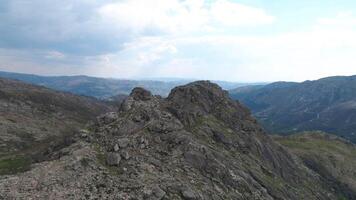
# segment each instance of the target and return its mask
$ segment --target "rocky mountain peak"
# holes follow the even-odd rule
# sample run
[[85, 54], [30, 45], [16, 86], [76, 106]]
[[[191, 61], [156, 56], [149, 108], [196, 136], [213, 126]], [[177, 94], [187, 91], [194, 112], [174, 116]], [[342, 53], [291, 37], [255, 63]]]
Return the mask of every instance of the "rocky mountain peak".
[[185, 105], [193, 105], [191, 104], [200, 105], [205, 111], [209, 111], [213, 105], [217, 103], [228, 99], [228, 95], [226, 91], [225, 91], [220, 87], [216, 84], [212, 83], [209, 81], [197, 81], [192, 83], [182, 86], [177, 87], [172, 90], [167, 99], [178, 104]]
[[144, 101], [150, 100], [152, 96], [151, 92], [145, 89], [140, 87], [137, 87], [133, 89], [130, 95], [133, 99], [139, 101], [139, 100]]
[[[265, 134], [246, 108], [228, 97], [227, 93], [218, 86], [207, 81], [198, 81], [184, 86], [176, 87], [167, 98], [160, 98], [141, 88], [135, 88], [127, 99], [123, 102], [119, 111], [98, 118], [98, 122], [89, 128], [90, 132], [74, 144], [62, 151], [60, 159], [49, 163], [43, 163], [34, 170], [13, 179], [0, 180], [0, 198], [13, 199], [12, 193], [2, 196], [1, 191], [10, 191], [12, 183], [21, 183], [18, 187], [23, 191], [23, 197], [32, 197], [27, 191], [38, 190], [36, 199], [44, 199], [50, 195], [55, 199], [67, 199], [73, 195], [84, 196], [88, 199], [150, 199], [154, 200], [175, 199], [180, 200], [217, 199], [254, 199], [259, 200], [288, 199], [294, 200], [301, 199], [336, 199], [329, 187], [324, 186], [313, 172], [309, 171], [295, 158]], [[24, 184], [34, 182], [39, 176], [44, 178], [40, 181], [41, 187]], [[67, 193], [52, 193], [53, 188], [59, 191], [67, 191]]]
[[186, 85], [177, 87], [173, 89], [167, 99], [170, 103], [170, 110], [180, 119], [186, 124], [191, 125], [194, 123], [195, 119], [205, 115], [213, 115], [218, 118], [236, 125], [236, 120], [242, 119], [246, 120], [253, 121], [248, 110], [237, 102], [229, 98], [228, 92], [224, 90], [216, 84], [212, 83], [209, 81], [198, 81]]

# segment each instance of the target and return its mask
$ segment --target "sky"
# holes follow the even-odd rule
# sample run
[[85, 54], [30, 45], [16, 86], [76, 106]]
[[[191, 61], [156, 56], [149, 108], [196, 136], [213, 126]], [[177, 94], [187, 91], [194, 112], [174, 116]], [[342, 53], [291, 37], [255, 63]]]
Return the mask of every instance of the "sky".
[[19, 0], [0, 0], [0, 70], [45, 75], [86, 75], [102, 77], [140, 79], [161, 78], [165, 77], [176, 78], [221, 80], [239, 82], [302, 81], [337, 75], [356, 75], [356, 1], [352, 0], [191, 0]]

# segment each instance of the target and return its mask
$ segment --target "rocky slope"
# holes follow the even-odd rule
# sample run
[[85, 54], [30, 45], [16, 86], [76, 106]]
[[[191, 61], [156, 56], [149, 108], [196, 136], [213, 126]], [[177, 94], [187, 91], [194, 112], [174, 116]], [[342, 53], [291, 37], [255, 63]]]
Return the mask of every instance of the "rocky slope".
[[55, 147], [63, 143], [68, 143], [67, 138], [79, 129], [84, 128], [85, 124], [90, 120], [95, 119], [96, 116], [113, 110], [115, 108], [92, 98], [76, 96], [68, 93], [58, 92], [42, 87], [35, 86], [7, 79], [0, 79], [0, 174], [15, 172], [24, 168], [34, 159], [42, 159], [38, 153], [45, 151], [50, 147]]
[[339, 190], [344, 195], [344, 199], [356, 199], [356, 146], [338, 137], [321, 132], [306, 132], [286, 137], [276, 137], [276, 140], [300, 157], [307, 166], [322, 176], [325, 182], [327, 182], [334, 187], [335, 190]]
[[230, 91], [232, 98], [238, 99], [250, 108], [255, 116], [257, 117], [268, 131], [283, 134], [304, 131], [320, 130], [338, 135], [351, 141], [356, 142], [356, 76], [348, 77], [329, 77], [314, 81], [307, 81], [302, 83], [280, 82], [275, 83], [264, 86], [241, 88], [236, 90]]
[[141, 88], [135, 88], [121, 106], [118, 112], [113, 112], [99, 117], [88, 133], [82, 133], [73, 139], [76, 143], [50, 154], [55, 160], [34, 164], [31, 170], [17, 175], [4, 176], [0, 177], [0, 198], [9, 199], [17, 198], [22, 199], [159, 199], [294, 199], [338, 199], [338, 192], [325, 183], [320, 175], [306, 167], [299, 158], [290, 153], [268, 136], [251, 116], [247, 109], [228, 97], [228, 93], [210, 82], [200, 81], [173, 89], [166, 99], [156, 96]]

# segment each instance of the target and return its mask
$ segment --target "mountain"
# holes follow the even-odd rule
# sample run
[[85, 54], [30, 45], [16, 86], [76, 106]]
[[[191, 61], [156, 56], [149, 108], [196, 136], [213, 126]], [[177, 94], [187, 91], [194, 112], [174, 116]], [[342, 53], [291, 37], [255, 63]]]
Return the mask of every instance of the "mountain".
[[[122, 95], [128, 95], [134, 87], [143, 87], [151, 91], [155, 94], [163, 96], [167, 96], [171, 89], [179, 85], [186, 84], [193, 81], [188, 79], [169, 79], [141, 80], [129, 80], [117, 79], [101, 78], [85, 76], [42, 76], [27, 74], [4, 72], [0, 72], [0, 77], [19, 80], [24, 82], [43, 86], [57, 90], [70, 92], [74, 94], [89, 96], [98, 98], [99, 99], [109, 99], [113, 96]], [[256, 83], [237, 83], [222, 81], [214, 81], [226, 89], [232, 89], [241, 86], [253, 84]]]
[[205, 81], [201, 81], [174, 88], [166, 98], [161, 98], [142, 88], [135, 88], [123, 102], [117, 112], [111, 112], [97, 118], [96, 122], [89, 126], [87, 132], [78, 134], [72, 138], [73, 143], [50, 154], [51, 160], [32, 165], [30, 170], [19, 174], [0, 177], [0, 199], [158, 199], [253, 199], [257, 200], [276, 199], [317, 199], [330, 200], [346, 198], [355, 199], [355, 194], [351, 193], [346, 196], [333, 187], [318, 174], [303, 164], [302, 160], [271, 139], [252, 116], [247, 108], [229, 98], [228, 93], [215, 84]]
[[45, 86], [46, 87], [57, 90], [70, 92], [74, 94], [96, 97], [96, 98], [103, 99], [109, 98], [113, 96], [120, 95], [128, 95], [133, 88], [138, 86], [147, 88], [151, 90], [156, 94], [165, 95], [169, 93], [170, 89], [177, 85], [175, 82], [149, 81], [150, 80], [140, 81], [132, 80], [110, 79], [93, 77], [85, 76], [42, 76], [18, 73], [0, 72], [0, 77], [14, 79], [37, 85]]
[[45, 156], [42, 153], [56, 147], [68, 142], [68, 138], [80, 129], [85, 127], [87, 122], [96, 118], [96, 116], [114, 110], [114, 107], [99, 101], [93, 98], [78, 96], [67, 93], [54, 91], [43, 87], [27, 84], [17, 81], [0, 78], [0, 174], [9, 173], [19, 171], [10, 164], [17, 161], [29, 164], [33, 161], [43, 160]]
[[251, 108], [253, 113], [260, 121], [266, 129], [272, 132], [283, 134], [287, 134], [295, 132], [313, 130], [320, 130], [338, 135], [351, 141], [356, 142], [356, 76], [339, 76], [337, 77], [329, 77], [314, 81], [306, 81], [301, 83], [285, 82], [278, 82], [263, 86], [244, 88], [230, 91], [231, 97], [239, 100], [244, 104]]
[[276, 136], [276, 140], [289, 149], [294, 153], [299, 156], [308, 167], [318, 173], [331, 185], [333, 185], [335, 190], [339, 190], [349, 198], [346, 199], [352, 199], [352, 194], [356, 194], [356, 146], [353, 144], [335, 136], [320, 132], [305, 132], [286, 137]]

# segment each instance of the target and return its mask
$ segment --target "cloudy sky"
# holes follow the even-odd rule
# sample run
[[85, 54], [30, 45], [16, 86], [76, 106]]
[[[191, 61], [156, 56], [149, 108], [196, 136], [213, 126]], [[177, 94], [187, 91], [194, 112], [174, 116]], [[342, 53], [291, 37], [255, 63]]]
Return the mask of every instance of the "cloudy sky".
[[188, 0], [10, 0], [0, 0], [0, 70], [47, 75], [68, 75], [81, 74], [104, 77], [125, 78], [143, 78], [168, 77], [225, 80], [244, 82], [285, 80], [298, 81], [334, 75], [349, 75], [356, 74], [356, 0], [350, 0]]

